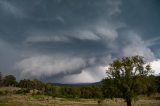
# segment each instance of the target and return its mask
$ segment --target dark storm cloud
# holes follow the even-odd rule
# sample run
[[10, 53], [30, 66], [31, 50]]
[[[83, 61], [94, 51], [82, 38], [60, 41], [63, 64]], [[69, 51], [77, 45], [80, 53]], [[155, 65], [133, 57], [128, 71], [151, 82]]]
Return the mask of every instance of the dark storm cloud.
[[[67, 83], [71, 82], [75, 83], [80, 81], [84, 82], [87, 81], [92, 82], [100, 80], [105, 76], [104, 66], [110, 63], [115, 58], [126, 56], [136, 55], [136, 54], [144, 56], [148, 62], [160, 57], [159, 48], [159, 30], [160, 24], [159, 20], [160, 16], [159, 11], [158, 0], [147, 1], [145, 0], [104, 0], [35, 0], [37, 1], [29, 0], [0, 0], [0, 58], [4, 60], [1, 61], [2, 73], [13, 73], [19, 78], [39, 78], [45, 80]], [[84, 77], [82, 81], [80, 77]], [[76, 79], [73, 82], [72, 79]]]
[[[125, 7], [121, 9], [123, 9], [123, 13], [120, 15], [121, 19], [122, 20], [129, 25], [136, 30], [141, 31], [143, 31], [144, 35], [143, 35], [145, 39], [152, 38], [152, 37], [153, 36], [157, 36], [159, 33], [159, 27], [160, 23], [158, 21], [159, 17], [160, 19], [160, 15], [159, 11], [160, 9], [158, 0], [154, 0], [150, 1], [151, 0], [146, 1], [140, 0], [133, 0], [135, 1], [125, 2], [124, 2]], [[150, 35], [152, 34], [152, 36]], [[128, 15], [125, 15], [126, 14]]]

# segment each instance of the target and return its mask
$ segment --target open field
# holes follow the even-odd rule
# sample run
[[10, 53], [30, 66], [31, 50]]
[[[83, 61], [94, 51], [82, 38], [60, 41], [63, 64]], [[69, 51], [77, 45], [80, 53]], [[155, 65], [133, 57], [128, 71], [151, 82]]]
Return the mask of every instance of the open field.
[[[126, 105], [123, 99], [117, 98], [119, 99], [112, 99], [114, 100], [108, 99], [103, 100], [95, 99], [83, 99], [77, 98], [73, 99], [69, 98], [53, 98], [49, 96], [39, 95], [25, 94], [27, 95], [17, 94], [10, 94], [16, 90], [20, 89], [18, 88], [14, 88], [4, 87], [6, 88], [1, 88], [0, 91], [6, 91], [11, 92], [6, 95], [1, 95], [0, 98], [0, 106], [126, 106]], [[137, 102], [133, 103], [133, 106], [160, 106], [160, 94], [157, 94], [150, 97], [140, 96], [139, 95], [139, 100], [138, 98]]]
[[[106, 99], [102, 101], [100, 102], [102, 103], [98, 104], [99, 99], [75, 99], [57, 98], [53, 98], [48, 96], [40, 95], [30, 96], [32, 95], [9, 95], [5, 96], [0, 96], [0, 106], [125, 106], [125, 102], [121, 99], [116, 99], [110, 100], [112, 99]], [[158, 97], [147, 98], [149, 97], [143, 97], [140, 99], [135, 103], [134, 104], [133, 102], [134, 106], [160, 106], [160, 97], [156, 96]]]

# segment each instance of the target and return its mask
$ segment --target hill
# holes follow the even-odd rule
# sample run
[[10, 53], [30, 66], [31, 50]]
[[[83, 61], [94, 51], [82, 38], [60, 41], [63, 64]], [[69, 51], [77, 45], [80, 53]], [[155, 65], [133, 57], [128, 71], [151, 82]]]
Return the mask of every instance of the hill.
[[93, 83], [81, 83], [69, 84], [57, 83], [53, 83], [54, 85], [59, 86], [67, 86], [74, 87], [78, 87], [91, 86], [97, 86], [101, 85], [101, 82], [97, 82]]

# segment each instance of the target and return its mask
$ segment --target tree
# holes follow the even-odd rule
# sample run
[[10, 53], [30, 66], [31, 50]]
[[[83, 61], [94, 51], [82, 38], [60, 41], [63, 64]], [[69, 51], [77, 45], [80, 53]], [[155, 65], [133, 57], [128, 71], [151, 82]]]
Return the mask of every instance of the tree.
[[157, 75], [156, 80], [157, 92], [160, 93], [160, 76], [158, 76]]
[[[143, 92], [147, 91], [148, 87], [148, 82], [150, 82], [150, 76], [149, 78], [150, 73], [152, 73], [150, 65], [145, 65], [145, 63], [143, 59], [143, 57], [139, 56], [134, 56], [130, 57], [127, 57], [113, 61], [113, 63], [109, 65], [108, 69], [106, 70], [107, 76], [103, 81], [103, 87], [106, 87], [105, 91], [102, 91], [108, 93], [108, 97], [120, 97], [126, 100], [127, 106], [131, 106], [132, 104], [132, 100], [136, 98], [137, 96]], [[109, 84], [108, 86], [106, 85]]]
[[21, 80], [20, 79], [19, 85], [18, 83], [19, 87], [23, 88], [32, 89], [34, 88], [34, 84], [33, 81], [27, 79]]
[[2, 73], [0, 71], [0, 86], [2, 86]]
[[12, 75], [8, 75], [4, 77], [3, 81], [3, 85], [6, 86], [16, 86], [17, 82], [16, 81], [16, 77]]
[[31, 82], [33, 82], [33, 88], [39, 90], [43, 90], [44, 86], [44, 83], [36, 79], [35, 79]]
[[55, 85], [54, 87], [52, 83], [46, 83], [45, 86], [44, 92], [45, 94], [53, 97], [57, 96], [57, 91]]

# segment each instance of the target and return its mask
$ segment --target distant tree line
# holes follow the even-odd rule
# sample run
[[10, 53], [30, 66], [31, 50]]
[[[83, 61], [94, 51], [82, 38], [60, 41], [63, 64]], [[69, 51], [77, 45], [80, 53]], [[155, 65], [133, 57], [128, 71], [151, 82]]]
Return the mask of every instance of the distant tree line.
[[122, 98], [126, 100], [127, 106], [131, 106], [132, 100], [136, 98], [139, 95], [146, 95], [150, 96], [152, 93], [156, 93], [156, 92], [160, 93], [160, 76], [155, 76], [151, 74], [150, 73], [151, 69], [150, 65], [143, 65], [145, 64], [142, 57], [138, 56], [134, 56], [132, 57], [128, 57], [120, 59], [115, 60], [111, 65], [110, 63], [108, 70], [106, 70], [107, 74], [106, 78], [102, 80], [101, 84], [97, 85], [84, 86], [80, 87], [66, 86], [57, 86], [52, 83], [45, 83], [39, 80], [35, 79], [34, 80], [26, 79], [21, 80], [17, 83], [16, 78], [14, 75], [9, 75], [3, 76], [1, 72], [0, 75], [0, 86], [9, 86], [18, 87], [22, 89], [16, 92], [18, 93], [22, 93], [24, 94], [32, 92], [33, 95], [46, 95], [54, 97], [73, 98], [103, 98]]
[[17, 93], [21, 93], [25, 94], [31, 92], [29, 91], [33, 91], [32, 95], [38, 95], [43, 94], [41, 95], [46, 95], [54, 97], [72, 98], [102, 98], [101, 86], [85, 86], [81, 87], [65, 86], [57, 86], [52, 83], [45, 83], [39, 80], [35, 79], [34, 80], [26, 79], [21, 80], [18, 82], [16, 81], [16, 77], [13, 75], [8, 75], [3, 77], [1, 73], [0, 74], [0, 86], [11, 87], [18, 87], [22, 89], [17, 92]]
[[[112, 85], [114, 84], [113, 79], [104, 79], [101, 83], [100, 85], [96, 85], [92, 86], [93, 85], [87, 86], [78, 87], [74, 86], [57, 86], [52, 83], [45, 83], [36, 79], [32, 80], [26, 79], [21, 80], [18, 82], [16, 81], [16, 77], [13, 75], [7, 75], [3, 77], [1, 73], [0, 74], [0, 84], [1, 88], [3, 86], [7, 87], [10, 86], [15, 87], [19, 87], [22, 89], [17, 93], [24, 93], [24, 94], [28, 93], [32, 90], [33, 91], [37, 90], [38, 91], [32, 93], [35, 94], [41, 94], [50, 96], [55, 97], [73, 98], [106, 98], [121, 97], [121, 93], [116, 91], [115, 93], [115, 89]], [[160, 76], [150, 76], [155, 82], [150, 83], [146, 91], [140, 93], [143, 94], [149, 95], [154, 92], [159, 92], [160, 94]]]

